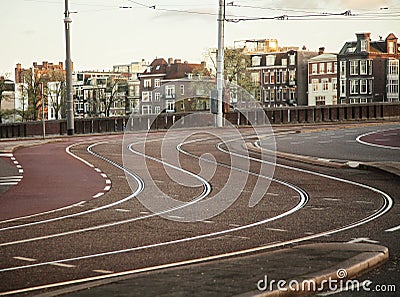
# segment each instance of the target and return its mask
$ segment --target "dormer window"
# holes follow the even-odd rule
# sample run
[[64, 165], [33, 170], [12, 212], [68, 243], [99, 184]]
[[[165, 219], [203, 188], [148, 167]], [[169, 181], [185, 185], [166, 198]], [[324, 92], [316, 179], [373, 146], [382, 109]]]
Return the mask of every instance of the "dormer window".
[[395, 43], [393, 42], [388, 42], [388, 53], [391, 54], [395, 54]]
[[363, 52], [367, 51], [367, 40], [364, 39], [360, 41], [361, 45], [360, 51]]

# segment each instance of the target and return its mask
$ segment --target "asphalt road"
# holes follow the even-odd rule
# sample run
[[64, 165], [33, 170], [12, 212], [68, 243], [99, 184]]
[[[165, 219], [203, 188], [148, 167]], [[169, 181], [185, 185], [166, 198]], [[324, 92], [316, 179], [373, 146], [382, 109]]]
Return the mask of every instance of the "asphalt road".
[[[60, 197], [61, 203], [58, 207], [73, 205], [67, 208], [14, 220], [4, 219], [0, 222], [0, 273], [1, 277], [0, 292], [32, 295], [89, 280], [98, 280], [106, 277], [158, 269], [166, 265], [207, 258], [257, 248], [266, 251], [306, 242], [374, 242], [390, 247], [390, 260], [385, 265], [363, 276], [377, 284], [395, 284], [399, 290], [400, 254], [399, 234], [400, 230], [399, 184], [400, 178], [380, 171], [330, 168], [293, 161], [277, 159], [272, 155], [246, 150], [246, 143], [251, 143], [258, 139], [252, 129], [240, 129], [243, 140], [238, 139], [236, 129], [209, 130], [175, 131], [169, 133], [133, 134], [128, 137], [92, 137], [88, 143], [80, 139], [23, 149], [14, 153], [24, 169], [22, 182], [0, 195], [0, 199], [21, 188], [27, 179], [34, 178], [28, 168], [43, 169], [39, 159], [32, 156], [47, 156], [70, 161], [57, 164], [57, 171], [75, 180], [61, 185], [61, 175], [47, 173], [45, 186], [39, 188], [45, 192], [62, 188], [62, 192], [52, 197]], [[399, 150], [361, 144], [356, 140], [358, 136], [375, 131], [395, 129], [399, 125], [359, 125], [337, 126], [295, 127], [303, 133], [287, 134], [288, 127], [275, 129], [275, 136], [265, 135], [260, 144], [271, 148], [275, 139], [278, 150], [340, 160], [358, 160], [365, 155], [368, 160], [399, 161]], [[396, 137], [392, 130], [391, 135], [364, 136], [361, 141], [397, 146]], [[57, 208], [46, 199], [39, 199], [31, 206], [34, 211], [47, 211]], [[216, 296], [211, 292], [200, 286], [198, 296]], [[80, 161], [64, 152], [73, 143], [70, 153], [86, 162]], [[13, 164], [0, 165], [11, 172]], [[237, 294], [245, 293], [250, 288], [243, 288]], [[9, 213], [18, 215], [14, 206]], [[396, 140], [383, 141], [385, 136]], [[340, 296], [348, 293], [334, 292]]]

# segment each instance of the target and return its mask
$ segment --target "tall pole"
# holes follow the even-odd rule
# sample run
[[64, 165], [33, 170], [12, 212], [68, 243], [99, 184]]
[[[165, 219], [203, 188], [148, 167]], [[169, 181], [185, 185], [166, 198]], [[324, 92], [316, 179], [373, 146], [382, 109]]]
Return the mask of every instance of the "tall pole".
[[66, 96], [67, 130], [67, 135], [74, 135], [74, 118], [73, 103], [72, 80], [72, 67], [70, 47], [70, 25], [72, 21], [69, 16], [70, 14], [68, 4], [68, 0], [65, 0], [65, 17], [64, 22], [65, 26], [66, 48]]
[[217, 68], [217, 100], [218, 108], [217, 127], [223, 127], [223, 98], [224, 66], [224, 32], [225, 10], [225, 0], [219, 0], [219, 5], [218, 28], [218, 45]]

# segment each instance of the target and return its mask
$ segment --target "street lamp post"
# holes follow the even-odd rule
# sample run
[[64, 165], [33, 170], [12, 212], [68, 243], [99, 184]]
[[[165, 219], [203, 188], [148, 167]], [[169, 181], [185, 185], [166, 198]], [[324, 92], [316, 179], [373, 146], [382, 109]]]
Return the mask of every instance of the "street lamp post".
[[65, 16], [64, 21], [65, 27], [66, 49], [66, 102], [67, 124], [67, 135], [74, 135], [74, 118], [73, 103], [72, 80], [72, 67], [70, 47], [70, 24], [72, 21], [69, 16], [70, 14], [68, 4], [68, 0], [65, 0]]
[[217, 127], [223, 127], [223, 90], [224, 68], [224, 32], [225, 10], [225, 0], [219, 0], [219, 5], [218, 28], [218, 45], [217, 68], [217, 102], [218, 106], [217, 113], [218, 114], [217, 121]]

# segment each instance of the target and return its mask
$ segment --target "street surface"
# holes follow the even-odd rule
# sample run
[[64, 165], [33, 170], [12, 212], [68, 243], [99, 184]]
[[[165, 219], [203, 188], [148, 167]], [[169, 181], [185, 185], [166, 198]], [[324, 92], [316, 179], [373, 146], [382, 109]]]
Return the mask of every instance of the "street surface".
[[[32, 295], [117, 276], [136, 274], [189, 264], [202, 263], [215, 257], [222, 259], [234, 252], [238, 258], [251, 252], [267, 252], [303, 243], [354, 242], [376, 243], [389, 248], [390, 261], [359, 278], [383, 285], [394, 285], [398, 292], [400, 288], [400, 205], [400, 177], [378, 170], [327, 166], [323, 164], [308, 164], [292, 159], [276, 157], [270, 152], [275, 146], [279, 152], [315, 157], [344, 164], [348, 161], [361, 162], [385, 162], [394, 163], [400, 161], [400, 123], [354, 124], [321, 126], [275, 126], [274, 134], [256, 135], [252, 128], [239, 129], [242, 139], [238, 139], [236, 129], [226, 129], [179, 131], [146, 133], [134, 133], [124, 138], [120, 135], [77, 138], [17, 150], [11, 155], [5, 155], [0, 158], [1, 180], [8, 180], [0, 187], [0, 273], [1, 277], [0, 294], [21, 294]], [[253, 291], [257, 283], [244, 285], [232, 292], [224, 291], [216, 280], [215, 288], [200, 287], [195, 296], [231, 296]], [[396, 296], [395, 292], [361, 292], [326, 292], [319, 295], [352, 296]], [[262, 278], [264, 273], [248, 270], [248, 279]], [[142, 285], [140, 293], [131, 292], [131, 296], [146, 296], [146, 290]]]

